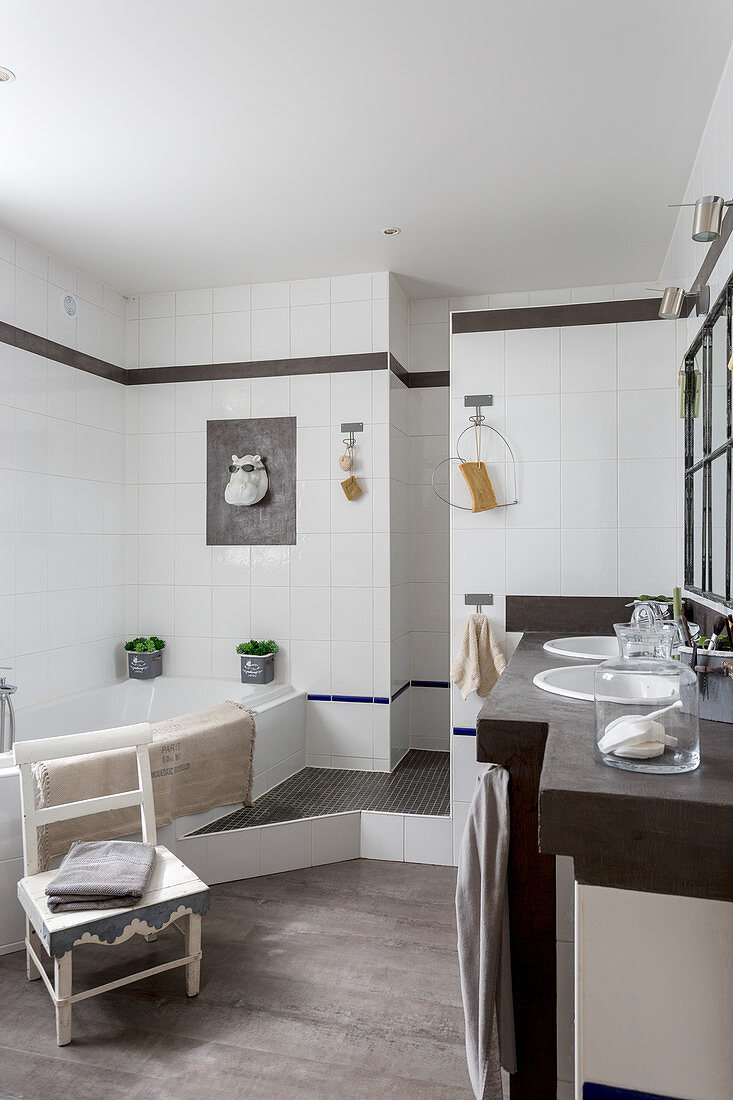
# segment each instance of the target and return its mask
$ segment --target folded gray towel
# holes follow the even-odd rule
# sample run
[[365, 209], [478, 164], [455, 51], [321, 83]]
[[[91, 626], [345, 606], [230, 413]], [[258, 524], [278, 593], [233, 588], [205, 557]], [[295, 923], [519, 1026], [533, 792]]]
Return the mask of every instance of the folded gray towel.
[[125, 908], [137, 905], [145, 892], [155, 861], [155, 848], [151, 845], [135, 842], [113, 840], [109, 841], [78, 841], [73, 843], [61, 864], [57, 875], [46, 888], [49, 909], [54, 913], [94, 909]]

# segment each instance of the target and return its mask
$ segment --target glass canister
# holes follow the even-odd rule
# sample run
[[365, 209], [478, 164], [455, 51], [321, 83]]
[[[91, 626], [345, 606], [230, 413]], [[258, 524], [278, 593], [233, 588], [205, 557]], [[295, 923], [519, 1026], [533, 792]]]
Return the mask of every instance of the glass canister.
[[677, 630], [676, 622], [618, 624], [614, 627], [619, 642], [620, 656], [598, 666], [594, 674], [595, 732], [596, 747], [604, 763], [622, 769], [662, 774], [691, 771], [699, 766], [698, 684], [696, 674], [686, 665], [670, 657]]

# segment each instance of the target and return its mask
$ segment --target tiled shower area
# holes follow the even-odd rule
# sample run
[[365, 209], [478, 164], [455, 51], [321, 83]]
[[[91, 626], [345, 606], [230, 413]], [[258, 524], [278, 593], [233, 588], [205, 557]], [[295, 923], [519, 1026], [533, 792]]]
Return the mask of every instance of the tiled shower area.
[[449, 753], [410, 749], [391, 773], [307, 767], [257, 799], [251, 807], [246, 807], [211, 822], [192, 835], [197, 836], [326, 815], [363, 810], [386, 813], [446, 816], [450, 814]]

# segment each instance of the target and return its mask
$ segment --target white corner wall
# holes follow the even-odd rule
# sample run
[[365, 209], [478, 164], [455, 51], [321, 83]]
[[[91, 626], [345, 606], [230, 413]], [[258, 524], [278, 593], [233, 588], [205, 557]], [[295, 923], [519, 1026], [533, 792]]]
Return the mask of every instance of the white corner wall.
[[[120, 652], [125, 626], [125, 402], [124, 387], [3, 343], [0, 350], [0, 664], [14, 666], [8, 681], [18, 684], [17, 706], [104, 683], [123, 673]], [[122, 366], [125, 356], [125, 300], [118, 292], [0, 229], [0, 320]], [[78, 315], [70, 320], [61, 305], [67, 291], [78, 296]]]
[[[128, 630], [158, 633], [168, 639], [165, 658], [168, 671], [178, 675], [238, 676], [237, 642], [252, 636], [274, 637], [280, 645], [275, 675], [320, 698], [308, 700], [308, 763], [319, 766], [388, 770], [390, 757], [390, 706], [372, 700], [390, 698], [390, 597], [389, 374], [388, 370], [138, 386], [128, 388], [129, 465], [128, 470]], [[256, 360], [388, 351], [389, 282], [385, 272], [354, 276], [145, 296], [131, 301], [128, 325], [128, 363], [146, 366]], [[297, 546], [209, 547], [205, 545], [206, 419], [297, 416]], [[342, 421], [363, 421], [365, 430], [357, 436], [356, 468], [364, 495], [348, 503], [339, 485], [344, 476], [336, 463], [343, 450]]]

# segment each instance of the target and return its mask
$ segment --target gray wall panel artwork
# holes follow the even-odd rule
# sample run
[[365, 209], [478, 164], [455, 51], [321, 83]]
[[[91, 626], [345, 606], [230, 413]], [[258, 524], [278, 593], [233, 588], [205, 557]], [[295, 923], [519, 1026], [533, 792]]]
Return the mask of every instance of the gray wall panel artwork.
[[[296, 545], [296, 417], [290, 417], [216, 420], [207, 422], [207, 514], [206, 545]], [[268, 485], [266, 494], [258, 503], [247, 506], [236, 506], [225, 501], [225, 492], [231, 476], [229, 469], [234, 454], [238, 457], [260, 455], [267, 473]]]

